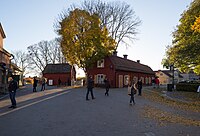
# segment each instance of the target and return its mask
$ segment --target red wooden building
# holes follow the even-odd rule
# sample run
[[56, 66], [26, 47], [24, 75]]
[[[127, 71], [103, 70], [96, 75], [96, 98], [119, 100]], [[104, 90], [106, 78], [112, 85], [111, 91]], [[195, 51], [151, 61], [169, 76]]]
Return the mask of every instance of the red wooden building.
[[43, 72], [41, 73], [43, 73], [43, 77], [47, 78], [47, 84], [50, 85], [58, 85], [59, 83], [59, 78], [61, 82], [61, 85], [71, 85], [71, 83], [73, 83], [76, 79], [76, 71], [74, 67], [75, 66], [72, 66], [67, 63], [64, 63], [60, 64], [47, 64]]
[[124, 55], [124, 58], [120, 57], [118, 57], [115, 53], [114, 55], [106, 57], [103, 59], [97, 62], [96, 65], [95, 65], [87, 71], [88, 75], [92, 75], [96, 86], [101, 86], [104, 84], [104, 80], [105, 76], [109, 79], [111, 86], [112, 87], [124, 87], [128, 85], [129, 81], [132, 81], [133, 79], [137, 80], [141, 78], [143, 83], [143, 85], [151, 85], [152, 78], [155, 77], [155, 74], [152, 69], [148, 66], [140, 63], [139, 60], [137, 62], [127, 59], [127, 55]]

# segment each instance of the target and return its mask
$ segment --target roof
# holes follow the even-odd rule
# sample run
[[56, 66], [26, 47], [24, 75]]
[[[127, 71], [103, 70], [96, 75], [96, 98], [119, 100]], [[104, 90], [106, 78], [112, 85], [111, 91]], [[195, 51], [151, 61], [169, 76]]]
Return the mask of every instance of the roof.
[[2, 26], [0, 22], [0, 32], [3, 38], [6, 38], [6, 35], [5, 34]]
[[115, 67], [116, 70], [130, 71], [135, 72], [146, 73], [150, 74], [154, 74], [153, 70], [148, 66], [134, 61], [127, 59], [112, 55], [112, 56], [109, 57], [111, 61]]
[[169, 73], [172, 73], [172, 71], [168, 70], [163, 70], [162, 72], [169, 77], [174, 77]]
[[12, 69], [18, 71], [18, 72], [22, 72], [22, 69], [21, 71], [20, 66], [19, 68], [16, 64], [12, 63], [11, 64]]
[[48, 74], [46, 73], [50, 74], [63, 73], [67, 73], [71, 72], [71, 65], [70, 65], [67, 63], [63, 63], [61, 64], [47, 64], [43, 71], [43, 74]]
[[8, 51], [3, 48], [0, 48], [0, 52], [1, 52], [8, 56], [9, 57], [11, 57], [11, 55]]
[[[171, 70], [161, 70], [157, 71], [154, 72], [158, 72], [161, 71], [159, 72], [162, 72], [166, 75], [171, 78], [173, 77], [172, 72]], [[179, 78], [183, 78], [182, 74], [181, 76], [179, 72], [178, 74]]]

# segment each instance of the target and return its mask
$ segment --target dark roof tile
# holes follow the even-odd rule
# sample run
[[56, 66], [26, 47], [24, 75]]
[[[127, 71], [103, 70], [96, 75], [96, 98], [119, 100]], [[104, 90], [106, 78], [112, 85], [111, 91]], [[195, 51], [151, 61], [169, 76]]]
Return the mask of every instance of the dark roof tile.
[[109, 57], [114, 66], [115, 66], [116, 70], [122, 70], [126, 71], [139, 72], [143, 73], [154, 74], [153, 70], [148, 66], [134, 61], [123, 58], [116, 56], [111, 56]]
[[67, 73], [71, 72], [71, 65], [67, 64], [69, 63], [64, 63], [62, 64], [47, 64], [45, 68], [44, 69], [43, 74], [52, 73], [50, 74], [57, 73]]

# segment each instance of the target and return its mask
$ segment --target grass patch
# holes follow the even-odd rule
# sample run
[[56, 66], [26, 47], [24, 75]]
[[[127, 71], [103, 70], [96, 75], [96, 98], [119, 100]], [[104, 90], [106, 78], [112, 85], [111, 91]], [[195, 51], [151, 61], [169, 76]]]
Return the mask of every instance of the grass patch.
[[[184, 110], [196, 112], [200, 112], [200, 101], [198, 100], [199, 101], [185, 102], [179, 101], [171, 99], [169, 99], [166, 97], [162, 96], [162, 95], [161, 91], [144, 91], [146, 92], [142, 94], [145, 94], [143, 95], [145, 99], [147, 99], [163, 104], [168, 105], [168, 106]], [[186, 95], [188, 94], [183, 94]]]
[[143, 110], [143, 114], [142, 115], [146, 118], [148, 118], [153, 119], [157, 121], [159, 125], [165, 125], [167, 123], [177, 123], [185, 125], [194, 126], [200, 126], [200, 121], [198, 120], [191, 119], [177, 115], [171, 114], [173, 113], [166, 112], [151, 106], [145, 106]]

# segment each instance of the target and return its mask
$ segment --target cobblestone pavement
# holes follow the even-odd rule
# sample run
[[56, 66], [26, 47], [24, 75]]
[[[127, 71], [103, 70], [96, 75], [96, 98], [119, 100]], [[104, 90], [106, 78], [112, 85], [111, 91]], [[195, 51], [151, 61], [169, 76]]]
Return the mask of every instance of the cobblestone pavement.
[[[17, 96], [18, 109], [8, 109], [9, 99], [5, 98], [0, 101], [0, 136], [65, 136], [170, 136], [199, 136], [200, 130], [198, 126], [188, 126], [176, 123], [167, 123], [164, 125], [159, 125], [156, 120], [147, 118], [145, 118], [143, 114], [145, 106], [153, 106], [168, 111], [175, 111], [171, 107], [165, 106], [143, 98], [143, 96], [136, 96], [135, 100], [137, 104], [130, 106], [129, 103], [129, 97], [127, 94], [127, 88], [122, 88], [110, 89], [110, 96], [104, 96], [104, 89], [99, 88], [95, 88], [94, 92], [96, 99], [87, 101], [85, 100], [86, 88], [54, 88], [41, 92], [34, 93], [30, 92], [26, 94]], [[200, 117], [196, 116], [200, 121]]]

